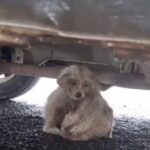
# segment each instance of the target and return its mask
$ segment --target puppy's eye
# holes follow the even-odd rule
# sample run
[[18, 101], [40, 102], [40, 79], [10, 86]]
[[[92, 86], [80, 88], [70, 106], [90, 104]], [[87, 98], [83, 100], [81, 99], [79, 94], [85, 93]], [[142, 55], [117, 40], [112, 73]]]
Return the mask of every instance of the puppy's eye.
[[75, 80], [71, 79], [70, 78], [69, 83], [73, 86], [75, 86], [77, 84]]
[[85, 87], [88, 87], [88, 83], [85, 83], [81, 86]]

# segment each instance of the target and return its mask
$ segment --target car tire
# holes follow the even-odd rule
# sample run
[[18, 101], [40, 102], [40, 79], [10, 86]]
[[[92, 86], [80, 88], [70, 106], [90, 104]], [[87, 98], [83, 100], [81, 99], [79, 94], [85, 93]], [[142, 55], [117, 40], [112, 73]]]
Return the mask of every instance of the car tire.
[[27, 92], [28, 91], [37, 83], [38, 79], [38, 78], [23, 76], [16, 76], [16, 75], [9, 80], [5, 82], [1, 83], [0, 84], [0, 97], [1, 101], [3, 99], [13, 98], [21, 95]]

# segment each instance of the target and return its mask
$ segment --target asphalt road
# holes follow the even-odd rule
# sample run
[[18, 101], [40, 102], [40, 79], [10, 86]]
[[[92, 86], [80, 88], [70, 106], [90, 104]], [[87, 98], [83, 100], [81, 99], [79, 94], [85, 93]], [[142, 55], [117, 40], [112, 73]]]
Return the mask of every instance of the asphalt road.
[[14, 102], [9, 100], [1, 100], [0, 103], [0, 150], [150, 150], [150, 120], [141, 120], [133, 118], [123, 117], [119, 119], [115, 118], [115, 124], [113, 134], [113, 139], [107, 139], [101, 138], [85, 142], [75, 142], [64, 139], [60, 137], [56, 136], [49, 135], [42, 132], [43, 119], [42, 119], [40, 111], [41, 109], [35, 106], [28, 105]]

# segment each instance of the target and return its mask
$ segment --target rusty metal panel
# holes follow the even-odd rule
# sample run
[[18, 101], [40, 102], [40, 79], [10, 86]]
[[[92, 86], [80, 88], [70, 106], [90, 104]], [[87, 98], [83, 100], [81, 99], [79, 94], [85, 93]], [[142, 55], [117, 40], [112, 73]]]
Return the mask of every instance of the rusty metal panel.
[[114, 56], [142, 59], [149, 59], [150, 47], [150, 10], [149, 8], [150, 4], [150, 0], [10, 0], [0, 0], [0, 44], [23, 46], [30, 48], [32, 44], [30, 43], [38, 42], [43, 43], [45, 42], [54, 44], [60, 44], [93, 45], [99, 47], [113, 50]]
[[22, 26], [30, 28], [54, 28], [60, 31], [77, 33], [82, 34], [88, 34], [94, 36], [116, 37], [136, 39], [150, 39], [150, 10], [149, 8], [150, 4], [150, 0], [0, 0], [0, 25]]

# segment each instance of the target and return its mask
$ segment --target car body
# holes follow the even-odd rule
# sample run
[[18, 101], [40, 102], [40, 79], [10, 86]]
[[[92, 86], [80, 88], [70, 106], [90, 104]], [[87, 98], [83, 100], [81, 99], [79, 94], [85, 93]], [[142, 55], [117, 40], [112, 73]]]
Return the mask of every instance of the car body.
[[[3, 80], [0, 84], [0, 97], [3, 98], [16, 96], [29, 89], [31, 81], [35, 80], [35, 77], [42, 76], [58, 78], [57, 77], [60, 67], [72, 64], [83, 64], [88, 66], [98, 74], [100, 82], [104, 84], [104, 90], [114, 85], [123, 87], [143, 89], [150, 89], [149, 79], [150, 39], [150, 21], [149, 19], [150, 15], [149, 4], [150, 2], [146, 0], [141, 1], [137, 0], [85, 0], [24, 0], [0, 0], [0, 43], [1, 47], [0, 60], [0, 68], [1, 74], [4, 74], [6, 79], [11, 75], [15, 75], [10, 80]], [[19, 79], [14, 80], [10, 87], [12, 90], [11, 94], [3, 92], [9, 89], [10, 82], [14, 77], [23, 78], [24, 82], [17, 88], [13, 89], [14, 86]], [[19, 92], [18, 92], [27, 80], [29, 80], [27, 85]], [[19, 66], [11, 65], [15, 63], [20, 64]], [[42, 73], [41, 69], [45, 69], [45, 72]], [[6, 63], [8, 64], [4, 67], [1, 67]], [[14, 68], [18, 66], [18, 70]], [[16, 75], [24, 75], [22, 77]], [[28, 67], [24, 65], [29, 65]]]

